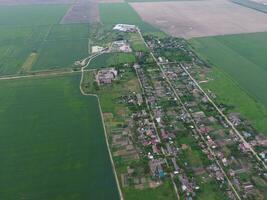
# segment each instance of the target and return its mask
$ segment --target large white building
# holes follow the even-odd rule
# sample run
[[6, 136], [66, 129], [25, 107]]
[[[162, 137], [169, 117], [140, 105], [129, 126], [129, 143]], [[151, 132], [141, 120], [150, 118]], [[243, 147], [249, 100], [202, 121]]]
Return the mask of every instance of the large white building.
[[136, 28], [138, 27], [134, 25], [122, 24], [118, 24], [112, 29], [115, 30], [126, 32], [135, 32], [139, 29]]

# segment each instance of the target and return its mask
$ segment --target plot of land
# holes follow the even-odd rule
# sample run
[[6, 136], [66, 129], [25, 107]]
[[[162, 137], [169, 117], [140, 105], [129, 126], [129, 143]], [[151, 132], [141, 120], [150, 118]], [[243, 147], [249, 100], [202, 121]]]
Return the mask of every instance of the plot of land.
[[238, 5], [228, 1], [222, 0], [205, 0], [201, 1], [190, 1], [168, 2], [146, 3], [131, 3], [132, 6], [144, 20], [158, 27], [162, 30], [174, 36], [189, 38], [193, 37], [206, 36], [220, 35], [242, 33], [258, 32], [267, 31], [267, 15], [264, 13]]
[[[217, 66], [221, 70], [227, 73], [230, 77], [226, 77], [219, 70], [214, 74], [216, 78], [214, 84], [210, 81], [210, 87], [220, 94], [218, 96], [229, 102], [227, 103], [233, 103], [241, 113], [252, 121], [254, 125], [262, 131], [267, 133], [267, 123], [266, 125], [267, 107], [267, 60], [266, 56], [267, 50], [267, 33], [256, 33], [252, 34], [248, 34], [212, 37], [198, 38], [191, 41], [198, 53], [213, 65]], [[228, 79], [232, 79], [240, 87], [245, 91], [240, 92], [235, 92], [236, 87], [228, 87], [229, 83]], [[246, 92], [249, 96], [245, 96]], [[221, 75], [216, 75], [216, 73]]]
[[63, 18], [61, 22], [62, 24], [71, 23], [95, 23], [99, 22], [99, 13], [98, 6], [97, 2], [85, 0], [79, 0], [74, 3], [69, 10]]
[[0, 153], [1, 161], [0, 170], [1, 174], [0, 189], [0, 199], [54, 200], [65, 199], [63, 200], [90, 199], [119, 199], [105, 140], [101, 117], [96, 98], [82, 96], [78, 88], [80, 76], [55, 77], [10, 81], [1, 81], [0, 88], [1, 97], [0, 100]]

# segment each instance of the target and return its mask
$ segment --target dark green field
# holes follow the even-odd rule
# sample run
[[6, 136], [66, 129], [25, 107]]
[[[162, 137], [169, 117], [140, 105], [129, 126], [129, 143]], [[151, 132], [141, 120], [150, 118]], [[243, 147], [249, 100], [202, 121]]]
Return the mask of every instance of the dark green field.
[[191, 42], [199, 54], [210, 63], [219, 69], [213, 68], [221, 74], [220, 76], [216, 76], [216, 73], [213, 73], [213, 77], [217, 77], [215, 81], [209, 82], [210, 88], [220, 95], [217, 95], [227, 103], [232, 102], [236, 108], [236, 111], [241, 112], [246, 117], [252, 121], [255, 126], [266, 133], [267, 133], [267, 85], [267, 33], [257, 33], [253, 34], [248, 34], [224, 36], [200, 38], [191, 40]]
[[119, 199], [115, 181], [111, 166], [105, 141], [103, 127], [101, 122], [101, 118], [96, 98], [82, 96], [78, 88], [80, 75], [72, 76], [44, 78], [37, 78], [8, 81], [1, 81], [0, 88], [0, 125], [1, 129], [0, 136], [0, 151], [1, 159], [0, 172], [1, 176], [0, 183], [0, 199], [54, 200], [103, 199]]

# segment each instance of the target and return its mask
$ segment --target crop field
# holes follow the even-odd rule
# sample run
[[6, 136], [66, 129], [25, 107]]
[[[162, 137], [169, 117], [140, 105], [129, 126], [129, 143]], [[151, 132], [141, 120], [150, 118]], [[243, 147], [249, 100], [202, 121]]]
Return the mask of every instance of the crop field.
[[[88, 55], [89, 24], [66, 24], [62, 25], [58, 24], [70, 5], [36, 5], [32, 6], [26, 5], [21, 6], [0, 6], [0, 75], [11, 74], [40, 70], [56, 68], [64, 68], [73, 66], [75, 61], [85, 57]], [[35, 55], [35, 58], [31, 60], [30, 65], [26, 66], [27, 70], [25, 70], [25, 63], [29, 63], [29, 59], [31, 55]]]
[[100, 15], [100, 19], [103, 24], [111, 27], [116, 24], [120, 23], [133, 24], [138, 26], [145, 32], [157, 32], [158, 30], [149, 24], [143, 21], [140, 17], [131, 6], [127, 3], [103, 3], [99, 4]]
[[39, 51], [40, 55], [38, 59], [33, 68], [33, 70], [37, 70], [57, 68], [64, 68], [68, 67], [73, 66], [74, 62], [87, 56], [88, 54], [88, 46], [89, 28], [89, 24], [75, 24], [61, 25], [54, 25], [51, 29], [47, 38], [42, 45]]
[[6, 27], [0, 26], [0, 74], [12, 74], [16, 73], [21, 70], [23, 65], [31, 54], [35, 51], [39, 49], [41, 43], [47, 32], [47, 26], [29, 27]]
[[88, 54], [88, 39], [79, 39], [81, 40], [76, 40], [66, 41], [68, 40], [49, 41], [45, 42], [40, 51], [40, 55], [39, 58], [33, 68], [33, 70], [55, 69], [56, 68], [65, 68], [73, 66], [74, 62], [87, 56]]
[[191, 40], [192, 44], [199, 54], [202, 57], [215, 66], [214, 71], [211, 75], [214, 79], [214, 81], [208, 83], [207, 87], [213, 89], [224, 102], [232, 103], [236, 108], [236, 110], [241, 112], [246, 117], [252, 121], [254, 125], [262, 131], [267, 133], [267, 92], [267, 61], [266, 57], [267, 49], [267, 33], [257, 33], [253, 34], [248, 34], [200, 38]]
[[81, 95], [78, 88], [80, 75], [70, 75], [64, 77], [58, 76], [47, 78], [37, 78], [6, 81], [1, 81], [0, 88], [1, 97], [0, 102], [0, 124], [1, 128], [0, 139], [0, 148], [1, 162], [0, 169], [1, 173], [0, 192], [0, 199], [57, 200], [62, 199], [66, 200], [83, 199], [119, 199], [115, 181], [106, 145], [101, 117], [96, 98], [92, 96], [86, 97]]
[[243, 33], [260, 32], [267, 31], [267, 15], [264, 13], [224, 0], [204, 0], [202, 1], [187, 1], [165, 2], [155, 2], [133, 3], [130, 4], [142, 18], [145, 21], [159, 28], [163, 31], [173, 36], [188, 38], [197, 37]]
[[117, 64], [130, 63], [132, 62], [133, 64], [135, 61], [135, 57], [133, 54], [129, 53], [106, 53], [108, 54], [103, 54], [100, 56], [99, 56], [90, 62], [92, 63], [89, 64], [89, 68], [93, 69], [94, 68], [102, 68], [117, 65]]
[[22, 6], [0, 6], [0, 25], [17, 26], [25, 26], [42, 25], [46, 25], [57, 24], [67, 10], [69, 6], [70, 5], [44, 5], [40, 6], [34, 5], [26, 5]]

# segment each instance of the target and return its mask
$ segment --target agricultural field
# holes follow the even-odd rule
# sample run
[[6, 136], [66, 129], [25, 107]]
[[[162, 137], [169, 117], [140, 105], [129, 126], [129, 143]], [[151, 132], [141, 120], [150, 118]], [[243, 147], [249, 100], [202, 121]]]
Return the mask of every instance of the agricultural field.
[[149, 24], [143, 21], [140, 17], [128, 3], [103, 3], [99, 4], [100, 15], [100, 19], [103, 24], [111, 28], [114, 25], [120, 23], [133, 24], [139, 26], [142, 31], [147, 32], [158, 32], [158, 30]]
[[117, 64], [130, 63], [134, 63], [135, 61], [135, 57], [133, 54], [129, 53], [106, 53], [99, 56], [92, 60], [88, 67], [92, 69], [97, 68], [104, 68], [117, 65]]
[[187, 38], [219, 35], [245, 33], [267, 31], [267, 14], [227, 1], [223, 0], [209, 1], [211, 0], [204, 0], [202, 1], [187, 1], [165, 2], [161, 2], [129, 3], [132, 6], [145, 22], [151, 23], [152, 25], [173, 36]]
[[72, 67], [76, 61], [85, 57], [88, 55], [89, 24], [66, 24], [62, 25], [58, 24], [70, 5], [36, 5], [32, 6], [26, 5], [21, 6], [0, 6], [0, 66], [0, 75], [23, 73], [29, 73], [32, 71], [57, 68], [63, 68]]
[[264, 91], [267, 91], [267, 74], [266, 67], [267, 61], [266, 57], [267, 47], [267, 33], [256, 33], [254, 34], [248, 34], [224, 36], [199, 38], [191, 40], [191, 43], [198, 53], [213, 66], [213, 71], [210, 75], [214, 80], [202, 86], [204, 86], [213, 90], [223, 102], [234, 106], [236, 111], [240, 112], [252, 122], [256, 128], [267, 134], [267, 127], [266, 123], [267, 119], [267, 93]]
[[0, 102], [0, 124], [1, 128], [0, 139], [0, 146], [1, 162], [0, 169], [1, 173], [0, 192], [0, 199], [23, 199], [34, 200], [38, 199], [43, 200], [49, 199], [54, 200], [62, 199], [66, 200], [83, 199], [119, 199], [116, 185], [105, 140], [103, 126], [99, 109], [97, 98], [93, 96], [82, 96], [78, 88], [80, 77], [79, 75], [69, 75], [67, 76], [56, 76], [48, 78], [37, 78], [1, 81], [0, 88], [1, 97]]
[[88, 46], [89, 28], [89, 24], [73, 24], [69, 25], [55, 25], [52, 27], [46, 40], [41, 47], [39, 51], [40, 55], [39, 58], [33, 67], [33, 70], [37, 70], [59, 68], [64, 68], [73, 66], [74, 62], [87, 56], [88, 56]]
[[23, 6], [0, 6], [0, 26], [6, 25], [9, 26], [35, 26], [57, 24], [61, 19], [64, 14], [67, 10], [69, 6], [70, 5], [40, 5], [42, 6], [34, 5], [25, 5]]

